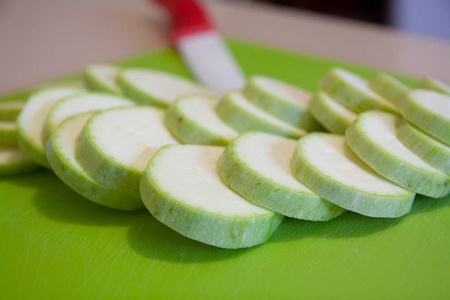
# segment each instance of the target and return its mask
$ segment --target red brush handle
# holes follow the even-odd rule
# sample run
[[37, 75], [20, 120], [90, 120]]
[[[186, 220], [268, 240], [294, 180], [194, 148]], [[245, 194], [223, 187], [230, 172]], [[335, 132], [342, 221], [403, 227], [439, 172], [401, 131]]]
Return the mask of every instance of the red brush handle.
[[212, 23], [208, 17], [204, 8], [198, 3], [192, 0], [153, 0], [163, 5], [168, 11], [170, 13], [172, 26], [171, 39], [175, 44], [179, 38], [187, 35], [198, 32], [214, 30]]

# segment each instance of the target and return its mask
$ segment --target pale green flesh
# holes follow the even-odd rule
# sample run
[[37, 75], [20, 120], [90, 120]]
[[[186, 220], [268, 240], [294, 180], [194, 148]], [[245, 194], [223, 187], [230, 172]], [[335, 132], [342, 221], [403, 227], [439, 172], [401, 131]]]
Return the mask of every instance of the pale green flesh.
[[295, 149], [297, 141], [265, 133], [250, 132], [242, 134], [233, 140], [219, 160], [218, 171], [222, 179], [233, 189], [246, 199], [256, 204], [284, 215], [295, 218], [318, 221], [324, 221], [329, 220], [342, 214], [344, 210], [322, 199], [296, 179], [292, 173], [290, 166], [291, 156]]
[[380, 109], [396, 113], [399, 113], [394, 105], [371, 90], [368, 82], [364, 79], [350, 72], [340, 69], [333, 69], [321, 80], [320, 85], [323, 90], [342, 104], [358, 113], [361, 112], [373, 109]]
[[18, 148], [10, 148], [0, 147], [0, 176], [16, 175], [18, 174], [27, 173], [38, 169], [40, 167], [36, 164], [35, 164], [31, 158]]
[[349, 210], [373, 217], [398, 217], [408, 213], [411, 207], [415, 194], [408, 191], [388, 181], [377, 174], [355, 155], [348, 147], [343, 136], [328, 134], [311, 134], [299, 140], [291, 163], [294, 173], [303, 183], [320, 196], [330, 202]]
[[416, 90], [413, 95], [413, 100], [420, 106], [424, 108], [422, 109], [428, 110], [433, 113], [441, 116], [447, 119], [450, 119], [450, 97], [436, 93], [426, 91], [422, 90]]
[[122, 92], [121, 88], [117, 83], [117, 77], [119, 73], [119, 68], [111, 65], [91, 65], [86, 68], [85, 75], [84, 79], [89, 87], [94, 90], [115, 94], [121, 94]]
[[403, 120], [401, 124], [397, 127], [396, 133], [399, 140], [409, 149], [426, 162], [435, 168], [449, 175], [450, 175], [450, 147], [427, 134], [405, 120]]
[[208, 146], [180, 145], [178, 146], [167, 146], [160, 150], [149, 163], [141, 183], [141, 193], [144, 203], [152, 214], [160, 221], [183, 235], [201, 242], [224, 248], [236, 248], [249, 247], [265, 242], [271, 235], [281, 221], [282, 217], [272, 212], [257, 206], [245, 200], [226, 186], [221, 180], [216, 171], [216, 163], [225, 148]]
[[324, 130], [321, 126], [311, 115], [307, 109], [311, 99], [311, 93], [302, 89], [279, 80], [270, 77], [262, 76], [255, 76], [250, 78], [243, 92], [243, 93], [248, 100], [266, 112], [289, 124], [305, 129], [307, 131]]
[[234, 137], [238, 135], [236, 131], [221, 120], [215, 111], [218, 102], [216, 98], [204, 96], [185, 96], [175, 101], [169, 108], [166, 113], [165, 122], [168, 127], [175, 136], [184, 143], [195, 144], [225, 145]]
[[163, 123], [164, 111], [156, 108], [139, 106], [137, 107], [115, 108], [103, 112], [99, 112], [88, 121], [80, 137], [80, 141], [77, 146], [76, 157], [83, 169], [95, 180], [111, 188], [134, 195], [139, 197], [139, 183], [148, 161], [159, 148], [167, 144], [178, 144], [177, 140], [172, 136]]
[[24, 106], [26, 102], [25, 100], [13, 100], [15, 101], [10, 101], [0, 102], [0, 120], [7, 121], [14, 121], [17, 117]]
[[441, 197], [447, 195], [450, 191], [450, 177], [426, 163], [402, 144], [396, 135], [396, 127], [401, 119], [393, 114], [375, 111], [371, 111], [360, 115], [355, 123], [348, 128], [346, 135], [349, 145], [358, 156], [376, 171], [383, 176], [403, 187], [409, 190], [432, 197]]
[[398, 103], [398, 107], [406, 119], [421, 129], [450, 146], [450, 96], [442, 94], [437, 92], [417, 89], [418, 90], [413, 90], [400, 99]]
[[200, 86], [183, 78], [164, 72], [142, 69], [128, 69], [121, 72], [119, 76], [119, 83], [130, 98], [143, 103], [152, 104], [162, 106], [167, 106], [179, 97], [186, 95], [193, 94], [212, 95], [212, 93]]
[[51, 139], [47, 142], [46, 151], [46, 155], [53, 170], [58, 177], [71, 188], [82, 196], [93, 202], [110, 207], [123, 210], [134, 210], [143, 208], [143, 204], [139, 197], [134, 197], [113, 189], [111, 189], [95, 181], [84, 171], [75, 158], [76, 143], [77, 139], [87, 120], [91, 117], [93, 113], [84, 113], [72, 117], [63, 122], [55, 131], [52, 135]]
[[449, 95], [450, 95], [450, 85], [447, 84], [439, 80], [431, 78], [425, 78], [420, 84], [418, 88], [424, 89], [431, 90]]
[[377, 93], [392, 103], [396, 105], [399, 98], [411, 89], [405, 85], [401, 82], [393, 77], [383, 73], [381, 73], [375, 78], [370, 82], [370, 88]]
[[239, 132], [252, 131], [260, 131], [291, 137], [295, 137], [297, 138], [306, 134], [305, 131], [297, 127], [291, 125], [267, 113], [251, 103], [239, 92], [230, 92], [223, 98], [217, 107], [216, 111], [221, 118], [223, 120], [230, 126]]
[[68, 98], [62, 99], [55, 104], [49, 112], [46, 119], [46, 127], [48, 135], [55, 130], [60, 123], [69, 117], [78, 114], [87, 112], [104, 110], [116, 107], [129, 106], [136, 104], [134, 102], [128, 99], [111, 95], [98, 93], [84, 93], [86, 94], [76, 95]]
[[16, 126], [15, 122], [11, 121], [0, 121], [0, 146], [4, 146], [8, 147], [15, 146], [17, 145], [16, 138]]
[[256, 76], [252, 78], [252, 79], [257, 87], [266, 92], [274, 95], [274, 96], [302, 107], [305, 109], [307, 108], [312, 95], [308, 92], [292, 85], [283, 82], [270, 77], [260, 76]]
[[19, 115], [16, 122], [17, 126], [18, 144], [21, 149], [40, 165], [49, 168], [48, 162], [45, 156], [45, 144], [46, 140], [44, 134], [45, 120], [49, 111], [58, 100], [83, 91], [81, 89], [69, 88], [59, 87], [61, 88], [50, 88], [39, 91], [31, 96]]
[[310, 103], [310, 110], [312, 115], [329, 131], [333, 133], [340, 134], [344, 134], [346, 128], [357, 118], [357, 114], [352, 111], [330, 97], [326, 93], [322, 92], [318, 92], [313, 98]]

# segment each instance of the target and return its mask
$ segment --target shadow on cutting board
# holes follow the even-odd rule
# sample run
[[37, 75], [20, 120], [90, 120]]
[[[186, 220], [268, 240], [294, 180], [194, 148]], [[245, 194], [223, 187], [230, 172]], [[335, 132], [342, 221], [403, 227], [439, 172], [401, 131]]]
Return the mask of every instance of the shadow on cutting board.
[[33, 192], [32, 203], [37, 212], [50, 219], [72, 224], [78, 224], [96, 226], [130, 226], [127, 236], [127, 241], [131, 248], [141, 255], [157, 259], [182, 263], [196, 263], [225, 260], [239, 255], [245, 252], [251, 251], [251, 249], [229, 250], [209, 246], [182, 236], [153, 218], [147, 210], [132, 212], [121, 211], [102, 206], [85, 199], [70, 189], [50, 171], [41, 171], [30, 175], [12, 178], [10, 183]]
[[102, 206], [94, 203], [82, 197], [68, 187], [50, 171], [43, 170], [32, 175], [16, 177], [10, 180], [14, 185], [19, 186], [23, 189], [27, 189], [33, 191], [32, 204], [36, 211], [51, 219], [71, 224], [78, 224], [98, 226], [125, 226], [131, 223], [134, 217], [135, 212], [125, 212]]
[[240, 255], [250, 251], [255, 248], [235, 249], [224, 249], [215, 247], [201, 243], [183, 236], [161, 223], [148, 213], [142, 212], [139, 216], [137, 221], [129, 229], [127, 236], [128, 242], [133, 249], [142, 255], [156, 259], [181, 263], [199, 263], [213, 261], [223, 261]]
[[309, 237], [314, 237], [330, 239], [339, 239], [358, 238], [366, 236], [395, 227], [407, 218], [417, 217], [426, 214], [435, 210], [450, 206], [450, 196], [440, 199], [434, 199], [417, 195], [410, 213], [400, 218], [391, 219], [387, 218], [371, 218], [352, 212], [348, 212], [328, 222], [314, 222], [298, 220], [290, 218], [285, 218], [283, 222], [268, 242], [284, 242]]

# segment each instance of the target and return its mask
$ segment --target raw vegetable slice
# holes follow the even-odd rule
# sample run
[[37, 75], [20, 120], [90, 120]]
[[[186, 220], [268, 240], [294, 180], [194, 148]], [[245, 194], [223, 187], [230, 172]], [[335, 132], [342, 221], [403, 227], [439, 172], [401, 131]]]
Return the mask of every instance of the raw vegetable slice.
[[298, 138], [306, 134], [304, 130], [287, 123], [267, 113], [247, 100], [241, 92], [234, 91], [225, 95], [219, 103], [216, 110], [221, 119], [230, 126], [239, 132], [252, 131], [260, 131], [294, 138]]
[[149, 163], [141, 182], [141, 193], [143, 202], [154, 217], [164, 224], [181, 234], [192, 239], [221, 248], [240, 248], [249, 247], [266, 242], [282, 221], [282, 216], [253, 204], [245, 200], [226, 186], [221, 180], [216, 171], [217, 162], [224, 149], [220, 147], [191, 145], [169, 145], [159, 150]]
[[10, 148], [0, 147], [0, 176], [16, 175], [33, 171], [39, 169], [39, 166], [27, 155], [18, 148]]
[[134, 100], [143, 104], [147, 104], [164, 107], [169, 106], [176, 98], [190, 94], [203, 94], [212, 95], [212, 93], [192, 82], [183, 78], [164, 72], [142, 69], [126, 69], [120, 73], [118, 78], [119, 84], [122, 88], [127, 96]]
[[300, 139], [292, 158], [291, 166], [294, 173], [306, 186], [326, 200], [344, 208], [367, 216], [393, 218], [403, 216], [410, 211], [415, 194], [402, 188], [378, 175], [353, 153], [347, 145], [344, 137], [339, 135], [322, 133], [314, 133]]
[[450, 193], [450, 177], [426, 163], [410, 150], [404, 146], [396, 136], [396, 127], [402, 119], [392, 114], [378, 111], [370, 111], [359, 115], [356, 121], [346, 130], [346, 136], [348, 144], [353, 151], [366, 163], [378, 173], [395, 183], [411, 191], [431, 197], [436, 198], [443, 197]]
[[15, 122], [9, 121], [0, 121], [0, 147], [14, 147], [17, 145], [16, 130], [16, 126]]
[[370, 81], [370, 88], [381, 96], [395, 105], [400, 97], [402, 96], [410, 90], [410, 88], [395, 78], [391, 76], [384, 73], [380, 73], [377, 77]]
[[440, 93], [432, 91], [422, 90], [413, 90], [399, 100], [398, 106], [404, 117], [426, 132], [442, 141], [448, 145], [450, 145], [450, 97]]
[[120, 87], [117, 83], [117, 77], [119, 73], [119, 68], [111, 65], [89, 65], [85, 70], [84, 75], [84, 79], [88, 87], [93, 90], [103, 92], [120, 95], [123, 93]]
[[324, 129], [320, 125], [311, 115], [308, 110], [308, 106], [312, 96], [310, 92], [304, 90], [276, 79], [264, 76], [254, 76], [248, 81], [243, 93], [248, 100], [268, 113], [290, 124], [303, 128], [308, 131], [315, 131]]
[[75, 95], [59, 100], [50, 110], [47, 115], [44, 131], [44, 137], [48, 138], [50, 135], [62, 121], [71, 116], [81, 113], [92, 111], [104, 110], [115, 107], [128, 106], [137, 104], [131, 100], [122, 97], [99, 93], [83, 93], [81, 94]]
[[208, 96], [194, 95], [192, 96], [185, 96], [178, 99], [168, 108], [165, 118], [165, 124], [178, 139], [184, 143], [193, 144], [218, 145], [227, 145], [232, 138], [239, 134], [221, 120], [215, 111], [218, 102], [216, 97]]
[[45, 155], [45, 147], [44, 130], [46, 117], [52, 106], [61, 99], [84, 91], [80, 89], [59, 87], [60, 88], [49, 88], [41, 90], [31, 95], [27, 103], [19, 115], [16, 122], [17, 128], [17, 141], [20, 149], [30, 156], [38, 164], [47, 168], [50, 168]]
[[431, 78], [425, 78], [420, 84], [418, 88], [421, 89], [431, 90], [449, 95], [450, 95], [450, 85], [447, 84], [439, 80]]
[[297, 141], [270, 134], [257, 132], [249, 132], [240, 135], [231, 141], [219, 160], [218, 167], [218, 173], [226, 184], [246, 199], [258, 205], [289, 217], [317, 221], [326, 221], [341, 215], [345, 210], [321, 198], [296, 179], [290, 168], [290, 160], [296, 147]]
[[8, 101], [0, 102], [0, 120], [7, 121], [13, 121], [15, 120], [26, 103], [26, 101], [24, 100], [10, 100], [12, 101]]
[[409, 149], [427, 163], [439, 170], [449, 175], [450, 175], [450, 147], [427, 134], [412, 124], [403, 119], [397, 128], [396, 133], [399, 140]]
[[54, 132], [46, 145], [46, 154], [51, 167], [57, 176], [67, 185], [77, 193], [91, 201], [102, 205], [122, 210], [133, 210], [145, 208], [144, 207], [140, 197], [132, 196], [110, 188], [103, 185], [92, 179], [83, 169], [75, 159], [76, 141], [86, 122], [93, 113], [89, 112], [71, 117], [64, 121]]
[[396, 113], [398, 114], [398, 112], [394, 105], [383, 98], [370, 89], [369, 84], [366, 80], [350, 72], [340, 69], [332, 69], [320, 82], [320, 86], [323, 90], [325, 92], [348, 108], [358, 113], [373, 109], [378, 109]]
[[329, 131], [333, 133], [340, 134], [344, 134], [346, 129], [356, 118], [358, 115], [330, 97], [324, 92], [317, 92], [311, 101], [309, 108], [313, 116]]
[[163, 123], [164, 111], [153, 107], [135, 106], [136, 107], [115, 108], [98, 113], [90, 118], [86, 124], [80, 136], [76, 151], [76, 159], [86, 172], [96, 181], [106, 186], [138, 197], [139, 193], [139, 183], [148, 161], [159, 148], [167, 144], [178, 144], [176, 140], [170, 133]]

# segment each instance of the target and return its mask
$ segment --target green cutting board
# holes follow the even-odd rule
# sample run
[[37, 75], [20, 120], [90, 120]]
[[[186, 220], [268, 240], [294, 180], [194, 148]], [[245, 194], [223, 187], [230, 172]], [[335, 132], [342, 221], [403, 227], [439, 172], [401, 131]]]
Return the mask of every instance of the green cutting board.
[[[51, 171], [42, 171], [29, 175], [0, 179], [0, 299], [341, 299], [450, 299], [450, 196], [439, 200], [417, 196], [411, 213], [399, 219], [376, 219], [349, 213], [325, 223], [285, 219], [271, 239], [264, 245], [242, 250], [224, 250], [187, 239], [161, 224], [146, 211], [130, 213], [113, 210], [87, 201], [69, 189]], [[266, 74], [297, 84], [312, 91], [316, 90], [318, 81], [332, 66], [341, 66], [369, 78], [375, 75], [375, 70], [323, 59], [230, 40], [229, 45], [247, 75]], [[172, 50], [163, 50], [127, 60], [119, 65], [155, 68], [189, 77], [189, 72]], [[409, 84], [416, 84], [415, 80], [399, 77]], [[20, 94], [8, 98], [24, 96]]]

